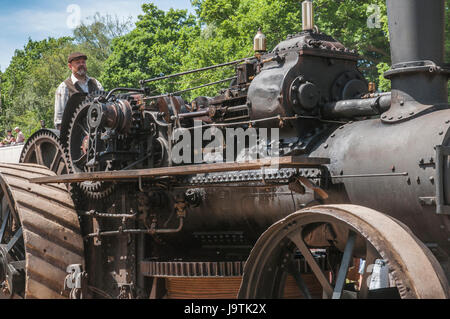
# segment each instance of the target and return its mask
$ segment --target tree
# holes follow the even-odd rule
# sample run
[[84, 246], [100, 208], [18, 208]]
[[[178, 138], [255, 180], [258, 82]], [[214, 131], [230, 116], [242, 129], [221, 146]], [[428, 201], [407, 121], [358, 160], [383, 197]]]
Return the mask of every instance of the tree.
[[47, 124], [52, 125], [53, 121], [55, 93], [57, 86], [71, 74], [67, 66], [67, 58], [70, 53], [76, 51], [85, 52], [89, 57], [88, 64], [89, 74], [94, 77], [101, 77], [104, 62], [112, 50], [110, 48], [112, 39], [129, 32], [130, 21], [121, 21], [108, 16], [103, 17], [97, 14], [89, 19], [90, 23], [84, 23], [74, 30], [74, 37], [65, 37], [57, 39], [51, 38], [40, 41], [34, 41], [30, 39], [24, 49], [16, 51], [11, 63], [2, 75], [3, 82], [1, 87], [2, 97], [2, 107], [0, 122], [3, 128], [10, 128], [16, 126], [20, 126], [25, 134], [29, 135], [40, 127], [40, 120], [45, 120]]
[[78, 46], [79, 50], [88, 55], [89, 59], [89, 74], [95, 77], [100, 77], [103, 72], [104, 63], [112, 52], [112, 47], [111, 47], [113, 39], [120, 37], [128, 33], [132, 26], [131, 17], [120, 20], [117, 16], [113, 17], [109, 15], [103, 16], [97, 13], [95, 15], [87, 19], [87, 22], [83, 22], [73, 31], [74, 37], [74, 44]]
[[[50, 80], [48, 76], [38, 71], [44, 58], [52, 52], [58, 52], [65, 47], [71, 42], [71, 38], [67, 37], [56, 39], [50, 38], [40, 41], [33, 41], [30, 39], [24, 49], [16, 51], [9, 66], [2, 75], [2, 94], [3, 100], [0, 118], [0, 123], [4, 129], [19, 125], [25, 134], [30, 134], [38, 125], [40, 119], [45, 119], [46, 109], [46, 96], [42, 94], [45, 91], [43, 89]], [[44, 116], [39, 119], [35, 116]]]
[[[123, 36], [114, 39], [112, 43], [112, 53], [105, 62], [103, 74], [101, 80], [104, 86], [111, 88], [120, 86], [133, 87], [138, 86], [140, 80], [170, 73], [180, 70], [182, 57], [189, 51], [189, 47], [193, 40], [198, 37], [200, 29], [193, 15], [188, 15], [186, 10], [178, 10], [170, 9], [167, 13], [159, 9], [152, 3], [141, 6], [145, 14], [139, 15], [135, 29]], [[169, 82], [152, 85], [152, 90], [161, 92], [172, 89], [173, 85]]]

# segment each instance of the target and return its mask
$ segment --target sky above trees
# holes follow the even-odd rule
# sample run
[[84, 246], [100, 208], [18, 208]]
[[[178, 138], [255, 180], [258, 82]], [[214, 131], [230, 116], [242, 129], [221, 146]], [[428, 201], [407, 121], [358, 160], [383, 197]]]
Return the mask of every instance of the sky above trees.
[[[0, 71], [4, 71], [7, 68], [16, 49], [22, 49], [27, 43], [29, 38], [38, 41], [51, 37], [71, 36], [74, 29], [70, 27], [77, 12], [72, 5], [77, 5], [80, 9], [81, 20], [86, 22], [88, 18], [93, 16], [97, 13], [104, 15], [116, 16], [120, 19], [127, 19], [130, 17], [133, 22], [137, 20], [138, 15], [142, 13], [141, 5], [149, 1], [141, 0], [43, 0], [38, 1], [32, 0], [18, 0], [14, 1], [6, 0], [0, 0]], [[171, 8], [192, 10], [190, 0], [152, 0], [161, 10], [167, 10]]]

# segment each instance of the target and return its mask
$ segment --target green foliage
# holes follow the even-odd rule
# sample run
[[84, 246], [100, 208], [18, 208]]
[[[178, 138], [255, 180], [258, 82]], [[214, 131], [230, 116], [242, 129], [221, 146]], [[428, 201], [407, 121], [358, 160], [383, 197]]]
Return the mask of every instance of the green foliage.
[[376, 82], [380, 85], [379, 81], [379, 73], [381, 69], [385, 69], [385, 65], [390, 63], [390, 55], [388, 33], [387, 14], [386, 9], [385, 0], [362, 1], [356, 0], [339, 1], [319, 0], [314, 1], [316, 22], [320, 30], [325, 33], [330, 34], [349, 48], [357, 50], [362, 57], [359, 65], [360, 69], [365, 75], [368, 80]]
[[108, 16], [102, 17], [96, 14], [89, 25], [83, 24], [74, 30], [74, 37], [63, 37], [58, 39], [50, 38], [40, 41], [34, 41], [30, 39], [24, 49], [16, 51], [8, 68], [0, 75], [2, 79], [1, 92], [1, 104], [0, 123], [2, 131], [17, 126], [21, 127], [25, 135], [29, 136], [36, 130], [40, 128], [40, 120], [44, 120], [51, 128], [53, 121], [55, 92], [60, 83], [70, 75], [70, 71], [67, 66], [67, 58], [70, 53], [76, 51], [81, 51], [89, 55], [88, 64], [89, 74], [94, 77], [100, 77], [104, 62], [110, 53], [110, 47], [112, 39], [128, 32], [129, 22], [121, 22]]
[[[212, 65], [252, 56], [253, 39], [259, 27], [267, 38], [268, 50], [272, 49], [288, 35], [301, 32], [301, 0], [191, 0], [196, 15], [188, 14], [187, 10], [176, 10], [162, 11], [151, 3], [144, 4], [135, 26], [131, 25], [130, 20], [119, 21], [108, 16], [104, 17], [97, 14], [73, 31], [73, 37], [51, 38], [41, 41], [29, 40], [23, 49], [16, 51], [11, 63], [4, 73], [0, 73], [0, 126], [2, 131], [19, 125], [27, 136], [39, 127], [39, 120], [44, 119], [48, 124], [53, 123], [54, 96], [57, 86], [70, 74], [66, 60], [69, 53], [78, 50], [88, 54], [88, 75], [98, 78], [106, 89], [122, 86], [137, 87], [140, 80]], [[382, 92], [390, 90], [390, 83], [382, 74], [390, 68], [390, 57], [385, 0], [358, 1], [314, 0], [315, 20], [320, 31], [331, 35], [350, 49], [356, 49], [362, 57], [359, 67], [369, 81], [374, 81]], [[171, 92], [234, 76], [233, 66], [214, 70], [150, 84], [154, 94]], [[200, 95], [214, 95], [227, 84], [222, 84], [185, 93], [183, 97], [187, 100]], [[446, 3], [446, 62], [450, 64], [450, 3]]]
[[[105, 87], [111, 88], [120, 86], [131, 87], [137, 87], [140, 80], [179, 71], [181, 67], [181, 61], [193, 40], [197, 38], [200, 32], [200, 28], [193, 15], [188, 15], [186, 10], [176, 10], [172, 9], [167, 12], [160, 10], [154, 5], [150, 3], [142, 6], [144, 14], [140, 16], [135, 29], [123, 36], [114, 39], [112, 45], [112, 53], [106, 61], [101, 81]], [[172, 85], [161, 86], [159, 83], [151, 88], [155, 91], [164, 91], [172, 88]]]
[[128, 33], [132, 27], [131, 18], [121, 21], [117, 17], [113, 18], [110, 16], [102, 16], [98, 13], [92, 17], [88, 18], [89, 24], [83, 23], [74, 30], [74, 42], [80, 51], [84, 53], [88, 56], [88, 61], [89, 75], [96, 78], [100, 78], [104, 71], [104, 61], [108, 58], [112, 51], [111, 47], [113, 39], [120, 37]]
[[[70, 44], [72, 39], [68, 37], [58, 39], [50, 38], [37, 42], [30, 39], [23, 50], [16, 50], [15, 54], [9, 66], [2, 75], [2, 111], [0, 116], [0, 120], [2, 127], [2, 132], [17, 125], [21, 127], [24, 134], [29, 135], [39, 126], [39, 119], [49, 120], [49, 101], [54, 100], [54, 93], [50, 84], [54, 79], [54, 75], [60, 67], [60, 61], [52, 64], [48, 57], [52, 55], [58, 56]], [[48, 97], [53, 95], [51, 99]]]

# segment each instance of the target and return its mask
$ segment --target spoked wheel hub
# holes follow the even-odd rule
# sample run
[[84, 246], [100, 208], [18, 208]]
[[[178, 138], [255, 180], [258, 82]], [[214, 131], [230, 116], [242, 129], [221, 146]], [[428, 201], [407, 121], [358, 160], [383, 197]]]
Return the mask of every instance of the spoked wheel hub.
[[0, 246], [0, 295], [10, 298], [24, 290], [24, 283], [25, 279], [24, 274], [25, 263], [22, 261], [15, 261], [15, 257], [10, 254], [8, 245], [2, 244]]
[[[322, 288], [324, 297], [337, 299], [346, 297], [357, 298], [397, 297], [406, 298], [449, 298], [449, 287], [444, 273], [438, 262], [431, 252], [411, 231], [407, 226], [389, 216], [365, 207], [350, 205], [335, 205], [331, 206], [316, 206], [299, 211], [274, 224], [259, 238], [248, 258], [240, 291], [239, 298], [281, 298], [287, 275], [293, 275], [303, 296], [308, 299], [311, 295], [300, 273], [295, 272], [293, 265], [299, 257], [305, 260]], [[349, 270], [354, 259], [359, 259], [365, 262], [366, 266], [359, 285], [350, 285], [354, 289], [349, 289], [348, 281]], [[317, 263], [313, 255], [314, 249], [325, 249], [327, 253], [339, 251], [338, 258], [329, 258], [331, 273], [325, 273]], [[388, 279], [384, 287], [373, 287], [371, 278], [374, 265], [378, 265], [384, 262]]]

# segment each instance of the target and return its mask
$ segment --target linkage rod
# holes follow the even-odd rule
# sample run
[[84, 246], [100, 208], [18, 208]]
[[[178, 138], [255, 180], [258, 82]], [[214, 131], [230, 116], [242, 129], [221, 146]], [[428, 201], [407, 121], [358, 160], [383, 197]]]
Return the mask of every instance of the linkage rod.
[[163, 76], [145, 80], [141, 80], [140, 83], [142, 85], [146, 83], [148, 83], [171, 78], [181, 76], [198, 72], [200, 72], [217, 68], [223, 67], [240, 63], [245, 61], [251, 58], [246, 58], [234, 61], [216, 65], [211, 66], [192, 70], [187, 71], [179, 73], [166, 76]]

